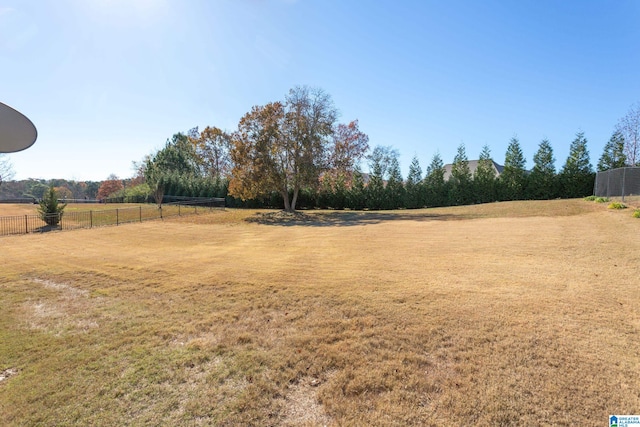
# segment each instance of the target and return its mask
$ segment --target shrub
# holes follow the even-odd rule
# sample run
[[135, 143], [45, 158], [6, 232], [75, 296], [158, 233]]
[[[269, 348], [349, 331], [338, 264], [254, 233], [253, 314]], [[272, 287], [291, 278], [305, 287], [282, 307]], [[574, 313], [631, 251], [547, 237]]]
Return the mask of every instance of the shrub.
[[624, 204], [619, 202], [612, 202], [614, 203], [610, 203], [608, 206], [609, 209], [624, 209], [628, 207]]
[[586, 197], [582, 200], [588, 201], [592, 201], [598, 203], [605, 203], [610, 201], [609, 198], [605, 197], [600, 197], [593, 195], [591, 196]]
[[640, 218], [640, 209], [636, 209], [633, 214], [633, 217], [636, 218]]
[[43, 198], [39, 203], [38, 213], [41, 219], [49, 226], [56, 226], [60, 221], [63, 215], [63, 211], [67, 204], [60, 205], [58, 201], [58, 195], [54, 188], [50, 187], [48, 191], [44, 194]]

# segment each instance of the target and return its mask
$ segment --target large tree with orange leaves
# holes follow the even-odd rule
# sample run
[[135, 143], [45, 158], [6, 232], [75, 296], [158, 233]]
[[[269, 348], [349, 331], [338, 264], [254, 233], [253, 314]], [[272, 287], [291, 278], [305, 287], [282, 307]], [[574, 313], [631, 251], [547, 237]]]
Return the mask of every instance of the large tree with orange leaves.
[[329, 166], [331, 143], [337, 113], [330, 96], [322, 90], [305, 87], [295, 87], [289, 91], [284, 102], [273, 102], [263, 106], [256, 106], [240, 120], [237, 131], [233, 134], [230, 153], [233, 162], [232, 177], [229, 188], [229, 193], [244, 200], [277, 191], [281, 194], [284, 200], [284, 209], [288, 212], [294, 212], [299, 192], [303, 188], [317, 185], [319, 176]]
[[112, 174], [108, 178], [107, 180], [103, 181], [98, 190], [97, 198], [100, 200], [106, 199], [107, 198], [114, 193], [118, 192], [124, 188], [122, 181], [116, 175]]

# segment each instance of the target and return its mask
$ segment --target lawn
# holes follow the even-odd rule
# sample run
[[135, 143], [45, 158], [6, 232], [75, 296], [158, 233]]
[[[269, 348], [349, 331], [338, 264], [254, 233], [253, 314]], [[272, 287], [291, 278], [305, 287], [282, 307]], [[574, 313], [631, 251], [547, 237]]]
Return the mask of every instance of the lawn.
[[3, 257], [0, 279], [0, 425], [566, 425], [597, 426], [607, 423], [609, 414], [638, 414], [640, 408], [640, 222], [627, 210], [613, 211], [600, 204], [575, 199], [538, 202], [511, 202], [464, 207], [388, 212], [310, 212], [291, 218], [262, 211], [230, 210], [111, 227], [0, 238]]
[[[164, 204], [161, 210], [154, 204], [86, 204], [69, 204], [65, 206], [61, 221], [53, 230], [70, 230], [81, 228], [88, 228], [117, 225], [133, 222], [139, 222], [170, 217], [208, 212], [212, 209], [204, 206], [196, 206], [169, 204]], [[22, 234], [52, 230], [40, 217], [37, 204], [0, 204], [0, 237], [15, 234]]]

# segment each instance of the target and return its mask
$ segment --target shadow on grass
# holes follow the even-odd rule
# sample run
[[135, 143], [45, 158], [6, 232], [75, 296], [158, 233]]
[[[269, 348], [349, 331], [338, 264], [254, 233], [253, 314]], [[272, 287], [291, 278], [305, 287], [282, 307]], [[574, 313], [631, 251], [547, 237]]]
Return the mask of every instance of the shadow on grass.
[[55, 231], [59, 231], [63, 229], [61, 225], [59, 224], [57, 225], [45, 225], [37, 228], [32, 231], [34, 232], [41, 233]]
[[379, 212], [354, 211], [316, 212], [310, 211], [304, 212], [298, 211], [294, 213], [287, 213], [283, 211], [278, 212], [258, 213], [244, 220], [248, 222], [266, 225], [283, 226], [305, 226], [318, 227], [372, 225], [390, 221], [419, 221], [417, 222], [463, 220], [473, 218], [473, 216], [467, 215], [439, 214], [423, 212], [416, 212], [406, 213], [402, 211]]

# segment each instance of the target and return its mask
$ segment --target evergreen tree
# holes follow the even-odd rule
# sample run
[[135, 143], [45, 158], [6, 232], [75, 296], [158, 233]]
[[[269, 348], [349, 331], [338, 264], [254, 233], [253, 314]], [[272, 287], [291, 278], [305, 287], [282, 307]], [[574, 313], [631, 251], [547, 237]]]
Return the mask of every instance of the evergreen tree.
[[526, 182], [526, 171], [525, 167], [526, 161], [523, 154], [518, 138], [514, 136], [511, 139], [506, 151], [505, 158], [504, 169], [500, 179], [502, 196], [501, 200], [516, 200], [524, 198], [524, 190]]
[[405, 190], [399, 164], [398, 157], [396, 156], [391, 158], [389, 168], [389, 175], [385, 191], [386, 195], [385, 199], [385, 207], [389, 209], [396, 209], [404, 206], [405, 194]]
[[335, 180], [333, 191], [333, 199], [332, 208], [341, 210], [345, 208], [347, 204], [347, 192], [346, 179], [343, 173], [339, 173]]
[[61, 220], [64, 209], [67, 205], [67, 204], [60, 205], [58, 201], [58, 195], [53, 186], [51, 186], [48, 191], [44, 194], [43, 199], [39, 202], [38, 213], [41, 219], [49, 226], [56, 226]]
[[[164, 172], [175, 172], [181, 175], [194, 175], [198, 173], [197, 158], [195, 151], [187, 136], [181, 133], [176, 133], [171, 139], [166, 142], [165, 147], [146, 159], [145, 170], [145, 174], [153, 173], [158, 170]], [[147, 179], [153, 178], [148, 176]]]
[[586, 139], [583, 132], [578, 132], [575, 139], [571, 143], [569, 155], [564, 165], [560, 174], [560, 178], [562, 185], [563, 197], [572, 198], [583, 197], [592, 194], [594, 182], [594, 175], [592, 166], [590, 162]]
[[431, 162], [426, 171], [426, 175], [423, 181], [424, 201], [424, 205], [429, 207], [446, 206], [448, 199], [448, 185], [444, 178], [445, 171], [443, 162], [440, 155], [437, 151], [432, 158]]
[[490, 148], [486, 145], [482, 149], [473, 181], [475, 189], [475, 202], [482, 203], [492, 202], [496, 200], [496, 173], [493, 160], [491, 156]]
[[463, 205], [470, 204], [473, 199], [473, 179], [470, 171], [469, 164], [464, 143], [461, 143], [458, 147], [456, 156], [454, 158], [450, 180], [451, 185], [450, 192], [450, 202], [454, 205]]
[[350, 188], [347, 194], [347, 204], [349, 208], [359, 210], [363, 209], [365, 207], [366, 199], [366, 190], [362, 173], [359, 168], [355, 168], [353, 175], [353, 180]]
[[538, 149], [533, 158], [534, 166], [529, 178], [529, 183], [527, 192], [529, 197], [533, 199], [551, 199], [556, 197], [558, 192], [557, 180], [555, 166], [555, 160], [552, 147], [547, 139], [543, 139], [540, 143]]
[[406, 201], [405, 206], [410, 209], [422, 207], [423, 206], [422, 201], [422, 171], [417, 156], [414, 155], [409, 168], [409, 172], [406, 183]]
[[142, 167], [145, 178], [153, 193], [157, 204], [161, 206], [164, 195], [186, 195], [187, 189], [180, 181], [180, 176], [197, 176], [198, 173], [197, 158], [195, 150], [188, 137], [181, 133], [176, 133], [171, 139], [166, 142], [165, 147], [157, 152], [153, 155], [146, 158]]
[[378, 163], [374, 163], [370, 171], [366, 194], [366, 207], [373, 209], [381, 209], [384, 205], [385, 194], [384, 193], [384, 184], [383, 167]]
[[617, 168], [624, 167], [626, 166], [627, 160], [625, 153], [625, 143], [623, 135], [620, 131], [615, 131], [608, 142], [606, 144], [602, 155], [599, 160], [597, 167], [597, 171], [604, 171]]
[[369, 157], [370, 177], [367, 187], [367, 200], [366, 204], [369, 209], [383, 209], [391, 204], [386, 200], [387, 194], [384, 182], [390, 170], [391, 163], [394, 157], [397, 161], [398, 153], [390, 147], [376, 146]]

